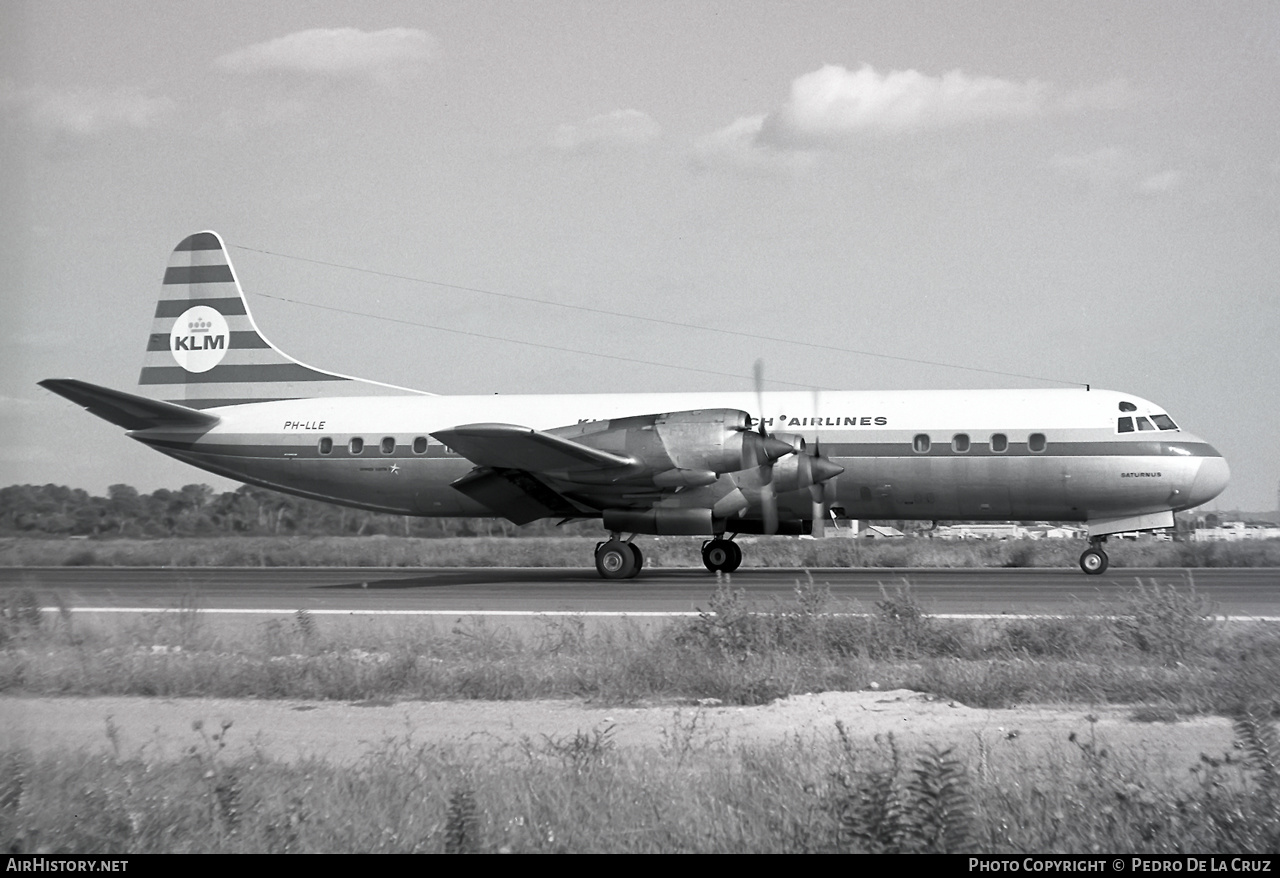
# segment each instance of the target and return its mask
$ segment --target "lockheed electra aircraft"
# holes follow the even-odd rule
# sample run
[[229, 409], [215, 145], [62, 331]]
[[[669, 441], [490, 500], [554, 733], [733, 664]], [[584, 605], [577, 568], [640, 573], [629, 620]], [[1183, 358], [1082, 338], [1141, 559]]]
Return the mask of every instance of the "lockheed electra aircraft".
[[819, 533], [827, 518], [997, 521], [1036, 520], [1087, 522], [1089, 544], [1079, 560], [1084, 572], [1097, 575], [1109, 566], [1103, 543], [1113, 533], [1173, 527], [1175, 513], [1214, 499], [1228, 483], [1229, 467], [1212, 445], [1182, 430], [1162, 407], [1131, 394], [1091, 389], [708, 393], [442, 396], [335, 374], [302, 364], [270, 344], [254, 322], [222, 240], [212, 231], [187, 236], [172, 253], [146, 344], [140, 395], [66, 378], [39, 382], [158, 451], [207, 471], [265, 488], [369, 510], [413, 516], [499, 516], [519, 525], [545, 518], [599, 520], [610, 537], [596, 548], [595, 565], [604, 579], [633, 578], [644, 565], [635, 534], [704, 535], [703, 560], [710, 571], [733, 572], [743, 560], [737, 535]]

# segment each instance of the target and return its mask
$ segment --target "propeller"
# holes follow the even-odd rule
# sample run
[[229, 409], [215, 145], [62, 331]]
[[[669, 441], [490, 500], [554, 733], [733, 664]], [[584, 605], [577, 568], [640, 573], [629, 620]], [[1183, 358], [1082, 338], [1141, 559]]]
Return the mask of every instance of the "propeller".
[[[806, 449], [808, 483], [811, 501], [811, 534], [816, 537], [822, 536], [828, 511], [837, 501], [835, 477], [844, 472], [844, 468], [822, 456], [819, 438], [815, 435], [813, 444]], [[819, 390], [815, 387], [813, 391], [813, 413], [819, 412]]]
[[844, 472], [844, 468], [822, 456], [819, 440], [816, 440], [804, 456], [808, 458], [811, 477], [809, 488], [812, 506], [812, 536], [821, 537], [828, 511], [836, 502], [836, 484], [835, 477]]
[[[778, 517], [777, 498], [772, 483], [773, 462], [769, 461], [760, 467], [762, 514], [765, 534], [776, 534], [778, 527]], [[764, 364], [762, 359], [756, 359], [753, 367], [754, 381], [757, 399], [757, 410], [759, 433], [764, 440], [769, 438], [764, 425], [764, 404], [763, 400]]]
[[[744, 442], [744, 452], [749, 447], [754, 454], [755, 477], [759, 484], [761, 510], [764, 534], [777, 534], [779, 522], [778, 491], [775, 464], [782, 466], [781, 490], [785, 492], [809, 488], [816, 530], [836, 498], [834, 478], [845, 469], [822, 456], [819, 444], [807, 445], [803, 437], [789, 434], [771, 434], [766, 431], [764, 420], [765, 407], [763, 398], [764, 368], [763, 360], [756, 359], [753, 370], [757, 401], [758, 429], [750, 434], [751, 442]], [[779, 459], [794, 454], [780, 465]], [[815, 413], [817, 408], [815, 391]]]

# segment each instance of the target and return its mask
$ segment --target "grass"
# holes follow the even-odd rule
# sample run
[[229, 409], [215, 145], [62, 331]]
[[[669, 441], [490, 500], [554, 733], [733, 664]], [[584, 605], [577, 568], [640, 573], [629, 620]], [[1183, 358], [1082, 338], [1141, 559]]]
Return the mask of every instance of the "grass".
[[580, 618], [556, 618], [524, 633], [483, 624], [366, 626], [303, 612], [233, 631], [217, 628], [190, 598], [173, 612], [104, 625], [64, 609], [48, 614], [34, 591], [11, 592], [0, 607], [0, 692], [375, 700], [574, 697], [621, 704], [715, 698], [730, 704], [760, 704], [787, 694], [879, 686], [926, 691], [976, 707], [1048, 702], [1133, 704], [1135, 718], [1158, 723], [1205, 711], [1232, 716], [1238, 747], [1220, 755], [1204, 754], [1180, 776], [1113, 755], [1087, 716], [1065, 750], [1031, 758], [993, 740], [905, 752], [891, 736], [856, 745], [845, 729], [766, 745], [734, 746], [700, 729], [701, 713], [675, 707], [657, 748], [619, 749], [608, 726], [495, 747], [418, 743], [411, 734], [376, 745], [355, 765], [226, 756], [234, 724], [194, 725], [183, 757], [152, 762], [123, 753], [108, 720], [106, 755], [0, 750], [0, 844], [13, 853], [280, 852], [764, 852], [1197, 853], [1274, 851], [1280, 843], [1280, 741], [1273, 725], [1280, 668], [1280, 625], [1223, 623], [1197, 593], [1151, 581], [1111, 605], [1081, 607], [1066, 618], [960, 621], [930, 617], [903, 584], [867, 607], [837, 605], [823, 584], [805, 578], [790, 601], [753, 606], [741, 590], [720, 587], [697, 618], [644, 629], [630, 624], [589, 630]]
[[871, 683], [932, 693], [976, 707], [1008, 707], [1032, 702], [1133, 704], [1177, 714], [1213, 713], [1227, 715], [1277, 700], [1275, 681], [1280, 678], [1280, 626], [1268, 622], [1222, 624], [1210, 603], [1191, 590], [1150, 581], [1113, 603], [1083, 606], [1064, 618], [964, 620], [934, 618], [918, 604], [904, 583], [869, 607], [835, 602], [824, 584], [808, 579], [798, 582], [793, 600], [757, 605], [729, 585], [717, 589], [697, 618], [644, 626], [631, 622], [588, 629], [580, 617], [542, 619], [525, 631], [474, 619], [440, 627], [434, 622], [363, 623], [303, 612], [227, 631], [208, 620], [193, 597], [174, 612], [142, 615], [130, 621], [91, 621], [67, 610], [41, 614], [39, 596], [28, 590], [11, 591], [0, 611], [0, 693], [349, 700], [406, 699], [410, 700], [584, 698], [608, 705], [714, 698], [729, 704], [754, 705], [801, 692], [866, 689]]
[[496, 751], [419, 743], [410, 734], [375, 745], [358, 764], [339, 766], [319, 760], [284, 763], [257, 755], [229, 760], [220, 746], [236, 729], [194, 727], [186, 756], [159, 764], [114, 753], [36, 758], [19, 749], [0, 753], [0, 841], [11, 853], [290, 852], [674, 852], [1087, 853], [1123, 851], [1135, 854], [1263, 853], [1280, 846], [1274, 727], [1248, 713], [1235, 721], [1239, 749], [1202, 759], [1180, 778], [1110, 754], [1091, 726], [1070, 734], [1074, 747], [1034, 758], [1004, 747], [999, 758], [968, 758], [949, 746], [904, 752], [891, 735], [859, 746], [838, 723], [832, 735], [750, 746], [700, 740], [676, 714], [670, 739], [692, 745], [625, 751], [615, 746], [606, 730], [583, 731], [558, 739], [526, 739]]
[[[414, 567], [586, 567], [598, 540], [594, 537], [541, 537], [525, 539], [494, 537], [424, 539], [379, 536], [375, 537], [213, 537], [205, 538], [72, 540], [0, 537], [0, 566], [78, 566], [269, 567], [273, 566]], [[917, 537], [893, 540], [762, 538], [746, 544], [744, 563], [747, 567], [817, 568], [830, 567], [908, 568], [913, 567], [1075, 567], [1084, 544], [1077, 540], [952, 541]], [[1114, 567], [1280, 567], [1280, 540], [1203, 543], [1111, 540], [1106, 547]], [[638, 539], [649, 567], [702, 567], [698, 539], [682, 537], [642, 537]]]

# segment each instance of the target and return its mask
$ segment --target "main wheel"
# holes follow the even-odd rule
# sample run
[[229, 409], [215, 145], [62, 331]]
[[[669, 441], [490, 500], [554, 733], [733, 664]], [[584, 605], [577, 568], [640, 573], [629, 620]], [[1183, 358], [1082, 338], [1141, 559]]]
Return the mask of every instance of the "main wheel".
[[1088, 575], [1099, 575], [1106, 571], [1109, 565], [1109, 559], [1106, 553], [1098, 548], [1091, 547], [1082, 554], [1079, 561], [1081, 569]]
[[741, 562], [741, 550], [731, 541], [718, 538], [709, 541], [702, 546], [702, 554], [704, 565], [709, 571], [727, 573], [737, 569]]
[[624, 544], [629, 548], [634, 557], [635, 564], [634, 571], [629, 575], [632, 577], [636, 576], [644, 566], [644, 557], [639, 547], [632, 543]]
[[731, 552], [731, 556], [728, 564], [722, 571], [726, 573], [731, 573], [737, 570], [741, 564], [743, 559], [743, 553], [741, 548], [736, 542], [728, 541], [727, 544]]
[[595, 555], [596, 568], [603, 578], [614, 580], [629, 578], [638, 574], [640, 558], [638, 552], [625, 542], [612, 539], [598, 546]]

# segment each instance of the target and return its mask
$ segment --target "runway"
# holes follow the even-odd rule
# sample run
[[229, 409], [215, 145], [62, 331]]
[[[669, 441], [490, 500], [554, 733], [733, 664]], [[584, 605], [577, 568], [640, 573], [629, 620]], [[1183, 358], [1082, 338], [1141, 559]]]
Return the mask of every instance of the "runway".
[[[0, 568], [0, 598], [7, 602], [18, 590], [32, 589], [43, 606], [63, 605], [72, 609], [161, 610], [190, 606], [217, 611], [307, 611], [344, 613], [523, 614], [546, 612], [597, 614], [678, 614], [707, 609], [717, 578], [701, 569], [647, 569], [637, 579], [606, 583], [590, 568], [128, 568]], [[793, 602], [795, 585], [809, 576], [830, 587], [834, 609], [873, 609], [884, 593], [907, 581], [914, 597], [928, 612], [940, 614], [1055, 614], [1119, 599], [1152, 582], [1190, 589], [1212, 602], [1216, 613], [1233, 616], [1280, 618], [1280, 568], [1118, 568], [1091, 578], [1074, 569], [784, 569], [744, 568], [725, 579], [756, 603]]]

